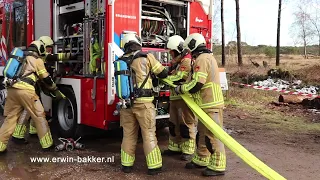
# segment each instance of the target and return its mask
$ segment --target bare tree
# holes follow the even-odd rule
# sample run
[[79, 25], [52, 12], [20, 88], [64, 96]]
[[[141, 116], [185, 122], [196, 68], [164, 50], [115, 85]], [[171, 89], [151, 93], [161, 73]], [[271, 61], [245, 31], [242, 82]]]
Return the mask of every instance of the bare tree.
[[320, 2], [319, 0], [315, 2], [313, 2], [312, 7], [313, 11], [314, 9], [313, 15], [311, 15], [311, 19], [310, 20], [314, 27], [318, 38], [318, 54], [320, 57], [320, 16], [319, 18], [320, 14], [319, 15], [320, 7]]
[[[219, 30], [220, 22], [219, 20], [220, 16], [219, 18], [220, 5], [218, 4], [219, 0], [214, 0], [214, 4], [217, 4], [214, 7], [213, 11], [213, 15], [212, 19], [213, 27], [212, 34], [213, 32], [213, 40], [212, 38], [213, 42], [211, 43], [218, 44], [219, 42], [219, 32], [220, 28]], [[211, 9], [210, 10], [211, 12]]]
[[240, 11], [239, 4], [239, 0], [235, 0], [236, 4], [236, 17], [237, 33], [237, 43], [238, 59], [238, 66], [242, 66], [243, 65], [242, 58], [241, 40], [240, 22], [240, 16], [239, 18]]
[[221, 34], [222, 38], [221, 36], [222, 42], [222, 66], [224, 67], [226, 63], [225, 60], [225, 41], [224, 26], [224, 9], [223, 11], [224, 5], [224, 0], [221, 0]]
[[[308, 8], [309, 12], [307, 13], [307, 17], [311, 24], [313, 28], [314, 37], [315, 36], [317, 36], [318, 40], [318, 54], [320, 57], [320, 16], [320, 0], [300, 0], [300, 2], [299, 3], [305, 7]], [[307, 12], [306, 9], [305, 12]]]
[[319, 22], [320, 20], [317, 16], [315, 19], [311, 18], [310, 20], [314, 27], [315, 28], [318, 39], [318, 54], [320, 57], [320, 26]]
[[279, 0], [278, 15], [277, 31], [277, 40], [276, 55], [276, 66], [279, 66], [280, 64], [280, 28], [281, 16], [281, 12], [282, 0]]
[[312, 28], [312, 24], [310, 20], [311, 19], [309, 13], [308, 15], [307, 9], [299, 5], [297, 10], [294, 14], [295, 21], [293, 23], [293, 27], [295, 32], [294, 36], [297, 38], [297, 42], [303, 44], [304, 48], [304, 56], [306, 60], [308, 58], [307, 53], [307, 45], [311, 42], [313, 35], [314, 37], [314, 32]]

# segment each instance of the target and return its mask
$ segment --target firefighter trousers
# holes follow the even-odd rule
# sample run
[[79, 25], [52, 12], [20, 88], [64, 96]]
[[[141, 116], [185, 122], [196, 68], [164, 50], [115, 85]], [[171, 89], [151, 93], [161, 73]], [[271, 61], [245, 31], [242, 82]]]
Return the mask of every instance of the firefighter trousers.
[[169, 130], [169, 142], [168, 149], [172, 151], [181, 152], [185, 154], [194, 154], [196, 147], [196, 140], [197, 126], [196, 128], [197, 123], [196, 119], [193, 113], [187, 105], [182, 99], [177, 99], [179, 100], [174, 100], [170, 101], [170, 107]]
[[[198, 145], [197, 149], [196, 154], [192, 160], [192, 162], [198, 165], [203, 166], [207, 166], [207, 168], [216, 171], [225, 171], [226, 167], [226, 157], [224, 144], [217, 138], [213, 135], [213, 133], [206, 128], [204, 124], [203, 124], [199, 121], [198, 125], [199, 139]], [[223, 109], [203, 109], [216, 123], [222, 127], [223, 125]]]
[[121, 162], [123, 166], [133, 166], [135, 159], [135, 152], [137, 144], [139, 128], [140, 127], [142, 135], [143, 141], [143, 147], [146, 158], [148, 169], [153, 169], [162, 167], [162, 158], [160, 150], [158, 146], [158, 142], [156, 136], [156, 124], [155, 115], [156, 111], [153, 103], [151, 101], [147, 103], [135, 103], [132, 108], [126, 109], [121, 109], [120, 114], [120, 124], [123, 128], [123, 138], [121, 146]]
[[34, 91], [12, 88], [8, 88], [8, 94], [4, 110], [4, 116], [6, 117], [1, 127], [0, 132], [0, 152], [6, 150], [9, 138], [12, 136], [18, 120], [24, 110], [27, 110], [31, 117], [34, 121], [37, 132], [42, 148], [48, 148], [53, 145], [53, 141], [49, 127], [45, 117], [44, 109], [40, 101], [39, 97]]
[[24, 139], [25, 134], [27, 129], [27, 125], [30, 119], [29, 128], [29, 134], [33, 134], [31, 135], [37, 134], [37, 133], [34, 121], [31, 119], [29, 118], [31, 117], [27, 110], [23, 110], [19, 118], [13, 134], [12, 136], [19, 139]]

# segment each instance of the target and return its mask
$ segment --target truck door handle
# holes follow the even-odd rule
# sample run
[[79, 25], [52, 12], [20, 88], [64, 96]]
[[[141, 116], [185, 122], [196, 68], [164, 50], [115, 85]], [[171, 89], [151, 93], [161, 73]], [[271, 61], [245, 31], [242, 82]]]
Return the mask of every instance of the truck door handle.
[[73, 9], [77, 7], [75, 6], [69, 6], [71, 7], [66, 7], [67, 10]]

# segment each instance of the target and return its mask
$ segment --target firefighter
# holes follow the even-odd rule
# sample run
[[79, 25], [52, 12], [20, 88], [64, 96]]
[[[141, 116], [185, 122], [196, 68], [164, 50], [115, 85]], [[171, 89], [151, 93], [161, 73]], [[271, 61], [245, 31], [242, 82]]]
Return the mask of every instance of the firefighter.
[[[69, 53], [62, 53], [52, 54], [53, 46], [54, 46], [54, 42], [51, 37], [47, 36], [42, 36], [37, 40], [43, 43], [45, 48], [45, 56], [41, 56], [41, 58], [44, 62], [47, 70], [52, 77], [53, 75], [53, 71], [54, 67], [51, 66], [52, 62], [55, 62], [60, 60], [64, 60], [72, 58], [75, 58]], [[27, 126], [26, 125], [30, 118], [29, 133], [32, 136], [38, 135], [37, 134], [36, 128], [34, 122], [30, 117], [26, 110], [20, 115], [17, 125], [13, 134], [13, 138], [12, 139], [15, 143], [19, 144], [23, 144], [28, 143], [24, 138]], [[46, 88], [43, 83], [38, 81], [37, 83], [36, 90], [37, 95], [40, 97], [40, 94], [41, 90], [45, 94], [55, 99], [57, 98], [47, 89]], [[63, 93], [62, 96], [64, 96]], [[40, 100], [41, 102], [41, 97]]]
[[122, 108], [120, 111], [120, 123], [123, 128], [123, 138], [121, 146], [121, 157], [122, 171], [126, 173], [131, 172], [135, 159], [135, 152], [137, 144], [139, 127], [140, 127], [143, 140], [143, 146], [149, 175], [155, 175], [161, 172], [162, 166], [162, 158], [155, 132], [156, 130], [156, 119], [155, 121], [156, 111], [153, 102], [154, 98], [153, 91], [152, 79], [150, 75], [152, 73], [160, 78], [166, 78], [168, 73], [164, 66], [161, 65], [160, 62], [155, 59], [154, 55], [147, 53], [141, 51], [142, 45], [140, 37], [134, 34], [127, 34], [122, 39], [124, 47], [124, 54], [121, 58], [132, 62], [129, 67], [134, 71], [132, 78], [134, 82], [134, 89], [142, 87], [141, 92], [135, 99], [133, 103], [127, 105], [127, 108]]
[[[174, 88], [171, 88], [170, 93], [170, 108], [169, 131], [170, 135], [169, 140], [168, 150], [165, 150], [163, 154], [168, 155], [181, 154], [181, 160], [190, 160], [195, 151], [196, 127], [196, 120], [193, 113], [180, 96], [175, 93]], [[173, 60], [177, 65], [175, 69], [172, 73], [172, 75], [168, 76], [167, 79], [175, 83], [179, 84], [185, 82], [187, 79], [191, 70], [191, 57], [185, 49], [184, 51], [183, 47], [184, 39], [178, 35], [174, 35], [168, 39], [167, 48]]]
[[[223, 114], [224, 100], [222, 90], [220, 86], [219, 70], [217, 63], [210, 50], [206, 49], [206, 42], [204, 37], [200, 33], [195, 33], [188, 36], [185, 41], [184, 47], [190, 51], [192, 56], [195, 60], [193, 67], [193, 73], [191, 81], [185, 84], [176, 87], [175, 91], [179, 94], [188, 92], [192, 94], [194, 101], [218, 124], [222, 127], [223, 125]], [[186, 164], [187, 169], [206, 167], [202, 174], [205, 176], [214, 176], [223, 175], [226, 168], [226, 157], [224, 144], [219, 140], [200, 122], [198, 124], [199, 138], [199, 142], [196, 154], [193, 158], [192, 161]]]
[[27, 49], [26, 54], [26, 62], [23, 74], [15, 83], [7, 87], [8, 93], [5, 105], [4, 111], [4, 115], [6, 118], [3, 123], [0, 130], [0, 152], [2, 153], [6, 151], [9, 138], [12, 135], [18, 120], [22, 113], [24, 109], [27, 110], [31, 117], [34, 121], [37, 129], [37, 133], [43, 150], [50, 150], [54, 149], [54, 145], [50, 129], [46, 120], [45, 115], [44, 109], [42, 105], [38, 96], [35, 91], [35, 86], [37, 81], [41, 80], [52, 93], [61, 98], [66, 98], [58, 89], [48, 72], [47, 72], [42, 59], [40, 57], [45, 55], [45, 48], [41, 41], [33, 41]]
[[[29, 120], [30, 119], [29, 132], [30, 135], [33, 136], [37, 135], [37, 133], [34, 121], [30, 118], [30, 116], [31, 115], [27, 113], [27, 110], [24, 110], [24, 111], [19, 118], [19, 119], [16, 126], [15, 131], [14, 131], [12, 140], [16, 143], [19, 144], [23, 144], [28, 143], [24, 138], [25, 133], [27, 129], [27, 125], [26, 125]], [[41, 56], [41, 59], [45, 62], [46, 62], [46, 58], [51, 54], [53, 47], [54, 43], [50, 36], [41, 36], [38, 40], [42, 42], [44, 44], [45, 50], [45, 56]], [[44, 86], [40, 87], [42, 85], [37, 82], [37, 86], [35, 86], [36, 92], [36, 93], [40, 98], [40, 94], [41, 90], [45, 91], [45, 87]], [[48, 72], [48, 67], [46, 67], [46, 68]], [[40, 100], [41, 102], [41, 97]]]

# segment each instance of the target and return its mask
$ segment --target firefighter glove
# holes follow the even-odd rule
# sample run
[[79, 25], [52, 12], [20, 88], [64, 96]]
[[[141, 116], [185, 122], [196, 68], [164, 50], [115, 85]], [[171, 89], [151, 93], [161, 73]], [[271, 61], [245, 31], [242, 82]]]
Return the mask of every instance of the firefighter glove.
[[181, 86], [180, 85], [176, 87], [174, 88], [176, 89], [174, 89], [177, 95], [178, 94], [183, 94], [181, 91]]

